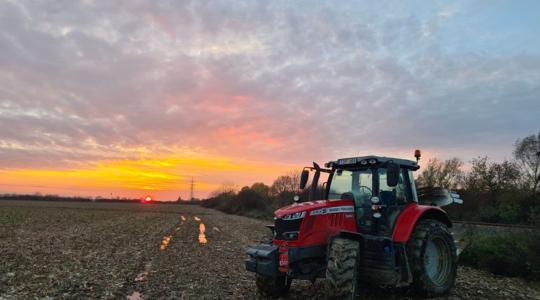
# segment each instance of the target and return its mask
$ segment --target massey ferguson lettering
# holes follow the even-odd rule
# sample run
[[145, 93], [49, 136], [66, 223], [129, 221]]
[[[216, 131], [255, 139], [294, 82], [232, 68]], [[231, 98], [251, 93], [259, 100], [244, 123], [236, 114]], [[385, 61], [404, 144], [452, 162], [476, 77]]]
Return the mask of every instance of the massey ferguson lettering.
[[352, 206], [336, 206], [338, 207], [323, 208], [311, 211], [310, 215], [312, 216], [329, 214], [340, 213], [349, 213], [354, 212], [354, 207]]

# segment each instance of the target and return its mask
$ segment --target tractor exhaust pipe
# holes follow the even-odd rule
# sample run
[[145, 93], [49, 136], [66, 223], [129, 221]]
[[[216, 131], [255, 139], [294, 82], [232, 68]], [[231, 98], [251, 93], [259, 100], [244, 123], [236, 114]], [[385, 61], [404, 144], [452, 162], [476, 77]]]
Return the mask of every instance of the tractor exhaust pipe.
[[317, 194], [318, 183], [320, 176], [321, 172], [321, 168], [320, 167], [317, 163], [313, 162], [313, 166], [315, 170], [315, 173], [313, 178], [309, 196], [309, 201], [317, 200], [319, 199], [315, 199]]

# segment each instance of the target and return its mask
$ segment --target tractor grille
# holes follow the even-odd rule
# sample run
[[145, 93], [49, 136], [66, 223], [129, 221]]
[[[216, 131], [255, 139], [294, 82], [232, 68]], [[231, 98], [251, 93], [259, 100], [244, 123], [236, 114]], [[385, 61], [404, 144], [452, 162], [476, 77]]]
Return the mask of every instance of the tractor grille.
[[292, 238], [286, 235], [283, 234], [287, 233], [296, 232], [298, 233], [300, 228], [301, 223], [303, 219], [304, 218], [293, 220], [284, 220], [278, 217], [275, 221], [275, 226], [276, 236], [275, 238], [279, 240], [296, 240], [298, 236], [296, 233], [296, 238]]

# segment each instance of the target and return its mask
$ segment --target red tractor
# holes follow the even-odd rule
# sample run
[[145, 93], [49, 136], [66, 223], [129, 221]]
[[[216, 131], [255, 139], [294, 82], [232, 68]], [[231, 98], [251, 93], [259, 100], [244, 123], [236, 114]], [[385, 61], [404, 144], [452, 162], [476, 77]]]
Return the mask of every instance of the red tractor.
[[[313, 167], [304, 168], [301, 177], [300, 189], [305, 189], [311, 171], [313, 175], [308, 202], [300, 202], [297, 196], [294, 204], [281, 208], [275, 212], [275, 224], [267, 226], [273, 231], [273, 238], [259, 245], [247, 248], [246, 270], [256, 273], [256, 283], [259, 293], [266, 296], [277, 297], [286, 294], [293, 279], [314, 281], [318, 278], [326, 278], [331, 288], [331, 296], [342, 299], [354, 299], [357, 295], [361, 282], [382, 286], [411, 286], [423, 296], [437, 296], [447, 293], [454, 284], [456, 274], [457, 254], [454, 240], [449, 228], [453, 226], [447, 215], [440, 207], [454, 202], [463, 203], [457, 194], [438, 188], [416, 190], [412, 172], [419, 169], [420, 150], [415, 153], [416, 161], [374, 156], [346, 158], [326, 163], [324, 169], [315, 163]], [[328, 181], [322, 185], [324, 191], [322, 197], [318, 195], [320, 173], [328, 173]]]

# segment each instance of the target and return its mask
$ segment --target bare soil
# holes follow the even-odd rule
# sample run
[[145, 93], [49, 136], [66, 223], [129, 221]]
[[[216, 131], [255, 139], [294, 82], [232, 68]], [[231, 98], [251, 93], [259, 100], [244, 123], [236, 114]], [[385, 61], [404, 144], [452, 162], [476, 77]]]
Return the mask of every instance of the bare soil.
[[[254, 276], [244, 270], [245, 248], [249, 245], [258, 243], [261, 237], [267, 234], [264, 222], [244, 217], [227, 215], [220, 212], [195, 206], [181, 205], [98, 203], [28, 202], [0, 201], [0, 299], [31, 299], [35, 298], [80, 299], [258, 299], [254, 282]], [[495, 277], [489, 273], [460, 266], [456, 286], [446, 299], [540, 299], [540, 287], [516, 278]], [[313, 283], [294, 281], [288, 299], [326, 299], [324, 279]], [[407, 290], [387, 289], [371, 287], [364, 290], [364, 299], [416, 299]]]

